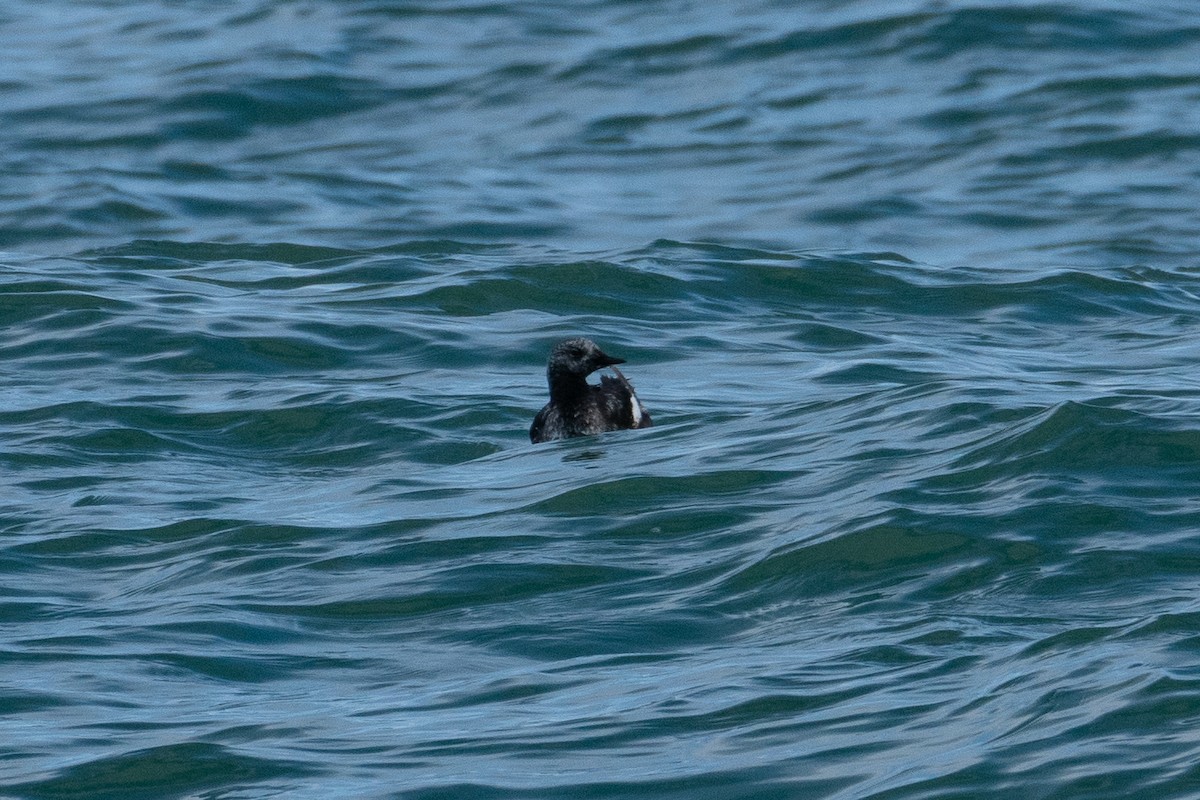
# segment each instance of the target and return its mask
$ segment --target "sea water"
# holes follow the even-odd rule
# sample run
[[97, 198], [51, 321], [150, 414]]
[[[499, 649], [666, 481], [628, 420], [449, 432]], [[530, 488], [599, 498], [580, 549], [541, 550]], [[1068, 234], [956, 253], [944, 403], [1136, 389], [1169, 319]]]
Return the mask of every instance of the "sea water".
[[[18, 798], [1104, 798], [1200, 796], [1200, 259], [1200, 22], [1188, 3], [694, 2], [77, 2], [50, 1], [0, 10], [0, 248], [0, 796]], [[621, 358], [656, 427], [534, 446], [526, 431], [546, 397], [544, 362], [554, 341], [585, 334]]]

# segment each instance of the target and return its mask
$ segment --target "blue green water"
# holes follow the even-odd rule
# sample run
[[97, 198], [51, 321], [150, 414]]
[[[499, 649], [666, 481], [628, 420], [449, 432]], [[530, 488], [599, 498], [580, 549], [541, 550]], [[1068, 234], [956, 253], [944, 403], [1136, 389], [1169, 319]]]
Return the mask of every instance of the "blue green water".
[[[1200, 258], [1200, 21], [1184, 3], [689, 2], [44, 2], [0, 9], [0, 352], [0, 798], [831, 798], [1200, 798]], [[526, 430], [544, 401], [547, 350], [568, 335], [587, 335], [621, 358], [656, 427], [533, 446]]]

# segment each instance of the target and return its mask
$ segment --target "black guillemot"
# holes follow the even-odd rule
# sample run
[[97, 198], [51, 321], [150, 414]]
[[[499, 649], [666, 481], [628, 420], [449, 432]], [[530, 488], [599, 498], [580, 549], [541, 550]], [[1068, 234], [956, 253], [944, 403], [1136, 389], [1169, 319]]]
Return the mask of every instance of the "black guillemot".
[[[559, 343], [552, 349], [547, 368], [550, 400], [536, 416], [530, 429], [530, 440], [535, 443], [625, 429], [649, 428], [653, 422], [637, 397], [632, 386], [614, 366], [625, 360], [607, 355], [592, 341], [586, 338], [572, 338]], [[589, 374], [604, 367], [611, 368], [617, 378], [602, 376], [598, 385], [589, 384], [586, 379]]]

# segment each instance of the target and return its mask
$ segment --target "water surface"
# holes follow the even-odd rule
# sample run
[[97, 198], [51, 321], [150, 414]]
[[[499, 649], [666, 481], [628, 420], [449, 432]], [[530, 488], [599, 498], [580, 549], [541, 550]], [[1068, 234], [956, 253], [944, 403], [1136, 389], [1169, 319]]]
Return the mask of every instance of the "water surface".
[[[864, 3], [410, 3], [229, 2], [48, 3], [4, 11], [0, 199], [0, 719], [0, 795], [23, 798], [1030, 798], [1195, 797], [1199, 785], [1200, 381], [1196, 377], [1199, 28], [1185, 5]], [[544, 358], [556, 340], [583, 333], [622, 358], [657, 426], [547, 445], [528, 444], [528, 424], [545, 399]]]

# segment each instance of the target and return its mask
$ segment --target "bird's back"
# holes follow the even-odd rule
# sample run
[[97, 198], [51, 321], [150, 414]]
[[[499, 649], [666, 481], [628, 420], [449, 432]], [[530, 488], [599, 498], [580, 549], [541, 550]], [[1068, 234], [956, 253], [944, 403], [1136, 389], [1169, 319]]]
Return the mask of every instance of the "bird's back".
[[628, 381], [617, 371], [617, 378], [602, 375], [599, 386], [595, 387], [595, 392], [602, 407], [602, 416], [612, 425], [604, 430], [648, 428], [652, 423], [649, 415], [644, 409]]

